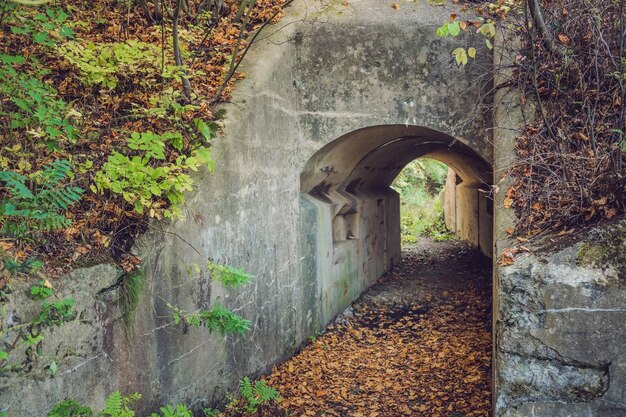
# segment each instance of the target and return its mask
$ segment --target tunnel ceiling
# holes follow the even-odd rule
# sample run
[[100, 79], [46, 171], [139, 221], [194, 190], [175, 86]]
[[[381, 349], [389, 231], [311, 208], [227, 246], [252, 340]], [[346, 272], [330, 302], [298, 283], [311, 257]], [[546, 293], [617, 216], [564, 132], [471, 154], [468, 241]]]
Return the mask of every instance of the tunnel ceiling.
[[344, 191], [353, 192], [358, 189], [372, 189], [389, 186], [407, 163], [419, 157], [426, 157], [439, 160], [451, 167], [464, 182], [480, 184], [492, 184], [491, 166], [482, 156], [459, 140], [445, 134], [420, 126], [392, 125], [388, 126], [376, 126], [358, 130], [343, 136], [327, 145], [319, 151], [308, 161], [301, 175], [301, 191], [313, 194], [326, 194], [336, 191]]

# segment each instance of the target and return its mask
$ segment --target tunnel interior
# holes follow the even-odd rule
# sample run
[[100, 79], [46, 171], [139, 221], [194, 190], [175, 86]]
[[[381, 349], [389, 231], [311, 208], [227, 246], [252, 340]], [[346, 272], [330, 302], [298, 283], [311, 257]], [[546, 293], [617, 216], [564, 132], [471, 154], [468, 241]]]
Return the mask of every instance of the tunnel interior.
[[451, 169], [444, 190], [443, 202], [446, 226], [461, 239], [480, 249], [488, 257], [492, 257], [493, 235], [493, 206], [488, 191], [493, 179], [490, 164], [477, 152], [453, 137], [425, 127], [401, 125], [386, 125], [369, 127], [351, 132], [329, 143], [313, 155], [306, 164], [301, 175], [301, 202], [309, 220], [307, 225], [316, 225], [309, 232], [313, 237], [316, 255], [314, 268], [321, 302], [322, 320], [329, 321], [361, 293], [401, 259], [400, 224], [400, 195], [389, 186], [408, 163], [418, 158], [429, 158], [441, 161]]

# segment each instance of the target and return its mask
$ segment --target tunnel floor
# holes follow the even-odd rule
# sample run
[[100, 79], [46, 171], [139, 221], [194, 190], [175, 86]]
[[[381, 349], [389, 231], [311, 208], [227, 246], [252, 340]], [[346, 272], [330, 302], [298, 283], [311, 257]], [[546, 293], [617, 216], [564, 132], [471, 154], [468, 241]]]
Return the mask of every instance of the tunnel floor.
[[440, 417], [474, 417], [491, 416], [491, 261], [461, 242], [436, 242], [425, 240], [404, 250], [402, 262], [383, 277], [328, 328], [324, 334], [310, 340], [308, 346], [290, 360], [278, 366], [266, 380], [280, 391], [284, 399], [279, 410], [265, 410], [264, 415], [366, 417], [419, 416]]

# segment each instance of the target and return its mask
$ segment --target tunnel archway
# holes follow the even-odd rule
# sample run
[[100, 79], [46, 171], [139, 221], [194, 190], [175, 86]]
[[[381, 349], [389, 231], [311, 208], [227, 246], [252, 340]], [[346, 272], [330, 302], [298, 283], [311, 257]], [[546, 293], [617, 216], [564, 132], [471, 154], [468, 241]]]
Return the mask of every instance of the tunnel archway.
[[456, 177], [446, 184], [445, 192], [447, 221], [459, 237], [477, 247], [486, 255], [491, 257], [493, 244], [492, 205], [488, 192], [492, 179], [491, 165], [476, 151], [462, 141], [444, 133], [421, 126], [403, 125], [379, 125], [352, 131], [325, 145], [308, 160], [301, 174], [301, 210], [308, 243], [308, 251], [313, 253], [312, 261], [306, 265], [306, 275], [314, 274], [320, 303], [322, 325], [330, 320], [401, 259], [400, 229], [400, 197], [390, 186], [399, 173], [409, 162], [421, 157], [436, 159], [444, 163], [454, 171]]

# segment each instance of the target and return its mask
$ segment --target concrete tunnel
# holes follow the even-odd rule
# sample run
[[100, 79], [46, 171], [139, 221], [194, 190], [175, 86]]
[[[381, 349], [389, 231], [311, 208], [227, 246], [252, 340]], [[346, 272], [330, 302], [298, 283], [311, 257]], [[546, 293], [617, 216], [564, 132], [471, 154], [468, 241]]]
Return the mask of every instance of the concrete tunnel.
[[327, 144], [309, 159], [301, 174], [301, 203], [309, 225], [315, 225], [309, 233], [316, 254], [314, 265], [321, 302], [323, 322], [331, 319], [371, 284], [400, 260], [401, 254], [400, 231], [400, 197], [390, 186], [402, 169], [412, 160], [423, 157], [439, 160], [450, 168], [444, 191], [444, 212], [448, 228], [460, 238], [479, 248], [487, 256], [492, 257], [493, 235], [493, 205], [488, 192], [492, 179], [492, 168], [477, 152], [449, 135], [425, 127], [406, 125], [383, 125], [364, 128], [350, 132]]

